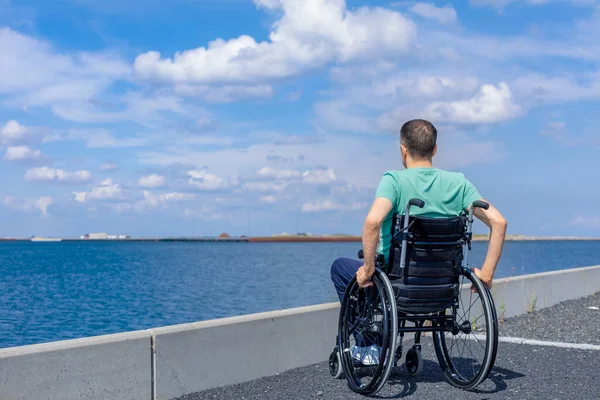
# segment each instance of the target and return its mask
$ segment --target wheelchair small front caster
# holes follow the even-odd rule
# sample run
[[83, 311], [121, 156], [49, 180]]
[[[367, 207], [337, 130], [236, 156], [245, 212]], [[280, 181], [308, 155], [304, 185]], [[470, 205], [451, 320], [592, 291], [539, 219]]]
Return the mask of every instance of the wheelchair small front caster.
[[406, 367], [410, 375], [417, 375], [422, 371], [423, 362], [421, 353], [420, 348], [414, 346], [406, 353]]
[[343, 375], [343, 371], [342, 369], [339, 351], [337, 345], [329, 356], [329, 372], [332, 377], [336, 379], [340, 379]]

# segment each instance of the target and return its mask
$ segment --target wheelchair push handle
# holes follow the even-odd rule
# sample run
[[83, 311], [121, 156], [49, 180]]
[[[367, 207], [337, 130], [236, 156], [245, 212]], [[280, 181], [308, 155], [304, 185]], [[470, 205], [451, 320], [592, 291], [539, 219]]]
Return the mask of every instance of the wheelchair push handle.
[[473, 207], [477, 208], [481, 208], [485, 210], [488, 210], [489, 208], [489, 204], [486, 202], [481, 200], [477, 200], [473, 202]]
[[425, 204], [426, 203], [422, 200], [417, 198], [413, 198], [409, 200], [409, 206], [416, 206], [420, 208], [423, 208]]
[[424, 208], [425, 203], [424, 201], [418, 198], [411, 198], [408, 202], [406, 206], [405, 217], [406, 221], [404, 222], [408, 222], [408, 217], [410, 213], [410, 210], [411, 206], [416, 206], [420, 208]]

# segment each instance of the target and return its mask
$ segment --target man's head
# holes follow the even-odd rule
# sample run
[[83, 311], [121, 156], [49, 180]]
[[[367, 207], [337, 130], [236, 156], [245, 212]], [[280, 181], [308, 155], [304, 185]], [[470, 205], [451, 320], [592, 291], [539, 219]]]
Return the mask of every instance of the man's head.
[[420, 119], [415, 119], [405, 123], [402, 127], [400, 135], [401, 143], [402, 164], [407, 168], [407, 161], [411, 163], [426, 161], [430, 163], [437, 150], [436, 139], [437, 141], [437, 130], [430, 122]]

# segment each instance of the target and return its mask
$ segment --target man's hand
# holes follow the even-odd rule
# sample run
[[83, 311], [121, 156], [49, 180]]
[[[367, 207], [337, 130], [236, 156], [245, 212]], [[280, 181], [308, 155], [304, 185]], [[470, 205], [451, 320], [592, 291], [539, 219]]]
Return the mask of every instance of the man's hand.
[[373, 286], [373, 282], [369, 281], [374, 272], [374, 270], [367, 269], [364, 265], [358, 269], [356, 274], [357, 280], [359, 287], [364, 288], [368, 287]]
[[[492, 288], [492, 279], [493, 277], [486, 274], [480, 269], [478, 268], [472, 268], [473, 273], [490, 289]], [[474, 292], [476, 288], [472, 287], [472, 291]]]

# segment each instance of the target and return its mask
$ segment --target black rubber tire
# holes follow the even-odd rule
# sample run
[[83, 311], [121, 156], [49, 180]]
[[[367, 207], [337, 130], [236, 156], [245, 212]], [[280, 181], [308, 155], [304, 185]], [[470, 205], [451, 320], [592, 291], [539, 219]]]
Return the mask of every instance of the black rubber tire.
[[337, 347], [330, 353], [329, 359], [329, 372], [331, 376], [335, 379], [340, 379], [343, 377], [344, 373], [341, 365], [341, 361], [339, 351]]
[[393, 294], [393, 290], [388, 278], [379, 268], [377, 268], [372, 278], [373, 286], [383, 300], [386, 312], [384, 318], [383, 329], [385, 330], [382, 350], [379, 356], [380, 360], [373, 378], [368, 384], [364, 385], [357, 379], [354, 373], [354, 364], [349, 353], [343, 350], [347, 347], [348, 335], [346, 322], [348, 311], [348, 304], [350, 295], [355, 292], [358, 287], [355, 276], [349, 283], [344, 295], [341, 305], [338, 326], [338, 347], [340, 350], [340, 358], [342, 369], [351, 390], [362, 395], [372, 395], [378, 392], [385, 384], [393, 366], [393, 357], [396, 347], [398, 318], [397, 317], [395, 298]]
[[382, 375], [379, 380], [376, 390], [371, 394], [375, 394], [381, 390], [387, 381], [394, 365], [394, 358], [396, 353], [398, 336], [398, 313], [395, 298], [395, 293], [391, 283], [386, 274], [379, 270], [379, 275], [383, 283], [384, 283], [387, 294], [388, 304], [388, 311], [390, 315], [391, 326], [390, 331], [390, 342], [387, 354], [387, 359], [385, 364], [385, 368]]
[[492, 318], [494, 329], [494, 336], [492, 341], [493, 347], [493, 352], [491, 360], [491, 364], [484, 380], [488, 377], [495, 364], [497, 353], [499, 338], [498, 340], [499, 334], [499, 325], [498, 321], [496, 308], [494, 300], [490, 290], [484, 285], [489, 298], [491, 308], [492, 312]]
[[418, 375], [421, 371], [423, 367], [423, 363], [421, 351], [417, 347], [413, 347], [408, 350], [406, 355], [405, 364], [407, 370], [410, 375], [414, 376]]
[[495, 360], [495, 354], [497, 350], [497, 318], [494, 324], [495, 313], [492, 309], [493, 304], [487, 288], [475, 275], [471, 270], [461, 267], [459, 270], [459, 276], [466, 276], [475, 287], [481, 299], [484, 316], [488, 330], [486, 336], [485, 352], [481, 367], [472, 379], [462, 379], [456, 370], [448, 353], [444, 332], [436, 331], [433, 337], [435, 350], [440, 366], [449, 382], [456, 387], [465, 390], [473, 389], [487, 378]]

